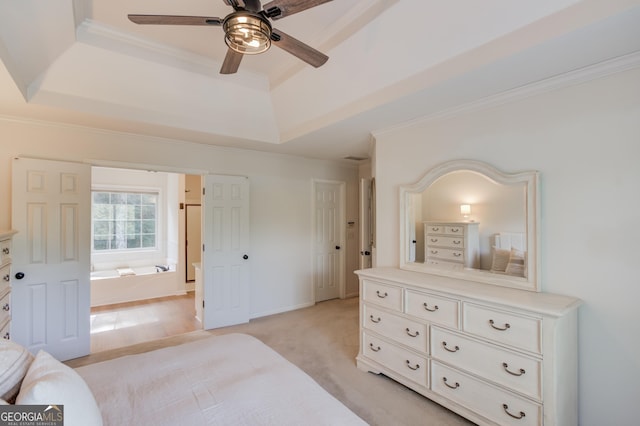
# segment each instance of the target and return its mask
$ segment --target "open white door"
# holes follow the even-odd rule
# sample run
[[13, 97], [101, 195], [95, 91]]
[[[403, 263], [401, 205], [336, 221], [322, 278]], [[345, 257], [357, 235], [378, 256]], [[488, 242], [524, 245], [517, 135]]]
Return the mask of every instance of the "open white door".
[[250, 297], [249, 286], [250, 280], [249, 257], [249, 181], [247, 177], [207, 175], [204, 181], [203, 208], [203, 244], [202, 263], [204, 295], [203, 324], [205, 329], [215, 328], [248, 322], [250, 313]]
[[359, 200], [360, 214], [360, 260], [359, 265], [360, 269], [372, 268], [372, 247], [373, 243], [372, 222], [372, 217], [373, 213], [372, 208], [372, 188], [371, 179], [362, 178], [360, 181], [360, 196]]
[[42, 348], [60, 360], [64, 360], [86, 355], [90, 352], [90, 279], [91, 167], [85, 164], [23, 158], [16, 158], [13, 162], [12, 185], [12, 227], [19, 231], [14, 238], [12, 294], [11, 338], [35, 353]]

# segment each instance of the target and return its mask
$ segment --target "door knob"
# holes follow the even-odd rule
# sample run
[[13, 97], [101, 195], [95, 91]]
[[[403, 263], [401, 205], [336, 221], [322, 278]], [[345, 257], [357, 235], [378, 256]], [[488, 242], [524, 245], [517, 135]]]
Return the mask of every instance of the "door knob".
[[15, 274], [15, 278], [19, 280], [24, 278], [25, 274], [22, 272], [18, 272]]
[[336, 245], [335, 248], [336, 250], [340, 250], [341, 247], [338, 245]]
[[246, 260], [249, 258], [248, 255], [244, 254], [246, 255], [243, 255], [243, 259]]

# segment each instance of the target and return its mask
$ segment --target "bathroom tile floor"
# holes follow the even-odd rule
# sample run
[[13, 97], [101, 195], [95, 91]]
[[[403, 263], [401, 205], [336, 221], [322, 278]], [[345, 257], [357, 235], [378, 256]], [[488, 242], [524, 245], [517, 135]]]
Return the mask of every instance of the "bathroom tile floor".
[[138, 343], [189, 332], [201, 329], [201, 324], [195, 317], [194, 293], [190, 292], [183, 296], [173, 296], [97, 307], [91, 308], [91, 353], [132, 345]]

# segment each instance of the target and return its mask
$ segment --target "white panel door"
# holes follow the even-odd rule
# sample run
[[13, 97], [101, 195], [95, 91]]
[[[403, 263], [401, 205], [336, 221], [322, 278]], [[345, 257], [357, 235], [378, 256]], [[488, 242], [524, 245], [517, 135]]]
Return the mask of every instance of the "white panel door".
[[314, 218], [315, 222], [314, 243], [314, 278], [315, 298], [316, 302], [337, 298], [343, 296], [344, 278], [344, 252], [343, 247], [344, 233], [343, 188], [344, 184], [332, 182], [315, 182]]
[[249, 181], [246, 177], [207, 175], [205, 179], [205, 193], [203, 197], [203, 233], [204, 249], [202, 255], [204, 297], [203, 324], [205, 329], [215, 328], [249, 322], [250, 305], [249, 232]]
[[19, 231], [14, 240], [12, 295], [12, 339], [29, 348], [34, 354], [42, 348], [60, 360], [64, 360], [86, 355], [90, 352], [90, 273], [91, 169], [89, 165], [36, 159], [18, 158], [13, 160], [12, 189], [12, 226]]

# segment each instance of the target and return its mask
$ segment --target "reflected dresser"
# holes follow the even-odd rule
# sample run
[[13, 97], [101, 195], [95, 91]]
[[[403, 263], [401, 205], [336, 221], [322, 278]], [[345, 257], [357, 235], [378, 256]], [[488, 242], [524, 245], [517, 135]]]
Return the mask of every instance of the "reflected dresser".
[[566, 296], [534, 292], [391, 268], [375, 268], [357, 271], [360, 283], [360, 347], [356, 362], [359, 369], [387, 376], [480, 425], [546, 425], [569, 426], [577, 424], [577, 313], [580, 300]]
[[425, 263], [433, 265], [448, 266], [455, 269], [465, 267], [478, 269], [480, 267], [479, 232], [479, 223], [475, 222], [437, 222], [429, 221], [424, 223], [425, 257]]

